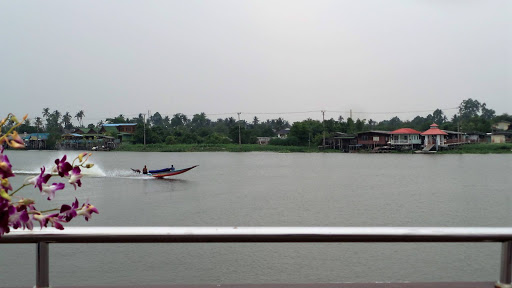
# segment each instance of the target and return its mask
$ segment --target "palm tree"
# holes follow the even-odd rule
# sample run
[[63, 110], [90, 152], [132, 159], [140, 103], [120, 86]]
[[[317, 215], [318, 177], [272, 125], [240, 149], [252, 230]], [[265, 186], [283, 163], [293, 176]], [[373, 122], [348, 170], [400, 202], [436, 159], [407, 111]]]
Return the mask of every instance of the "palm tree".
[[84, 127], [83, 126], [82, 120], [85, 115], [83, 110], [80, 110], [75, 116], [76, 119], [78, 120], [80, 127]]
[[49, 108], [43, 108], [43, 110], [42, 114], [44, 118], [48, 118], [50, 115], [50, 113]]
[[41, 128], [43, 124], [42, 119], [41, 117], [36, 117], [35, 119], [35, 123], [34, 123], [37, 129], [37, 132], [41, 131], [40, 130], [40, 126]]
[[62, 123], [64, 124], [64, 128], [67, 129], [69, 129], [73, 127], [71, 123], [71, 121], [72, 117], [69, 112], [66, 112], [62, 117]]
[[55, 110], [52, 114], [54, 117], [56, 123], [60, 122], [60, 119], [62, 114], [57, 110]]

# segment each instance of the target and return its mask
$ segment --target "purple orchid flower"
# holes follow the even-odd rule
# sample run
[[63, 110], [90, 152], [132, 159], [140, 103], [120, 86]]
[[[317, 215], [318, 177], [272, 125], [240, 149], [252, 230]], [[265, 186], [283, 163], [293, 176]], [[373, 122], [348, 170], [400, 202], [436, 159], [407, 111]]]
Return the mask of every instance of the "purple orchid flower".
[[70, 174], [71, 174], [69, 181], [69, 183], [73, 185], [76, 191], [76, 185], [78, 185], [78, 187], [81, 187], [81, 180], [82, 176], [80, 168], [77, 166], [72, 169]]
[[76, 211], [78, 207], [79, 203], [76, 197], [75, 200], [72, 204], [70, 207], [70, 205], [64, 204], [61, 206], [60, 213], [63, 214], [62, 216], [65, 221], [68, 222], [72, 219], [77, 216], [77, 212]]
[[72, 165], [68, 162], [66, 161], [67, 155], [64, 155], [61, 160], [57, 159], [55, 161], [56, 166], [53, 171], [58, 173], [60, 177], [69, 176], [69, 170], [70, 172], [73, 168]]
[[7, 156], [3, 154], [4, 150], [3, 146], [0, 145], [0, 178], [4, 178], [3, 179], [15, 176], [12, 172], [12, 166]]
[[34, 187], [38, 187], [41, 192], [43, 188], [42, 185], [47, 183], [51, 176], [50, 174], [44, 174], [45, 170], [45, 169], [44, 165], [41, 169], [41, 171], [40, 175], [31, 178], [27, 178], [26, 182], [30, 184], [34, 184]]
[[51, 185], [44, 185], [41, 191], [41, 194], [46, 195], [44, 194], [48, 195], [48, 200], [52, 200], [53, 199], [55, 195], [55, 191], [64, 189], [65, 185], [64, 183], [54, 183]]
[[58, 213], [54, 213], [52, 214], [44, 215], [40, 214], [36, 214], [32, 217], [40, 223], [41, 230], [43, 227], [47, 227], [48, 223], [51, 223], [53, 227], [57, 229], [62, 230], [64, 229], [63, 225], [60, 223], [61, 219], [59, 219], [59, 215]]
[[85, 220], [88, 221], [88, 219], [92, 217], [92, 213], [94, 213], [99, 214], [99, 213], [98, 209], [91, 204], [87, 203], [89, 202], [87, 200], [82, 206], [81, 208], [77, 210], [77, 215], [81, 215], [84, 216]]
[[[9, 219], [10, 225], [14, 228], [12, 229], [24, 228], [22, 229], [28, 228], [30, 231], [33, 226], [30, 220], [31, 220], [26, 210], [20, 210], [22, 211], [17, 211], [10, 216]], [[26, 224], [29, 223], [28, 225]]]

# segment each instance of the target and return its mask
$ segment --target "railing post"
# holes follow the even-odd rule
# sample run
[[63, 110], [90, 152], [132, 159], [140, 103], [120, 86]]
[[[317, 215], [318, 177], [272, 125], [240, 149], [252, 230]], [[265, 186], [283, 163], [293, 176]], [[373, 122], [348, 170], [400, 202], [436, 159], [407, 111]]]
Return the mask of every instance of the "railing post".
[[502, 243], [501, 259], [500, 276], [500, 281], [494, 285], [495, 287], [504, 288], [512, 288], [512, 275], [511, 277], [512, 269], [512, 241], [506, 241]]
[[37, 242], [36, 269], [36, 288], [43, 288], [50, 287], [49, 284], [49, 242]]

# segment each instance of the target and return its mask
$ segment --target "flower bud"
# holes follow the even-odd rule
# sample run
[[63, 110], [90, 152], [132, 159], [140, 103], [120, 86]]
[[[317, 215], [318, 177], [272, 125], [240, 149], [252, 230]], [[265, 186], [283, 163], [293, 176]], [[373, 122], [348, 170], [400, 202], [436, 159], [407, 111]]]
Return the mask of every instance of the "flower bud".
[[17, 149], [19, 148], [23, 148], [26, 146], [23, 144], [21, 144], [13, 140], [9, 142], [8, 142], [10, 146]]
[[0, 189], [0, 197], [1, 197], [9, 201], [11, 200], [11, 196], [9, 196], [7, 192], [3, 189]]
[[78, 156], [80, 162], [84, 161], [83, 160], [83, 157], [87, 155], [89, 153], [86, 152], [82, 152], [84, 153], [80, 153]]
[[19, 204], [27, 206], [35, 203], [36, 202], [32, 199], [27, 198], [23, 198], [17, 202], [19, 203]]

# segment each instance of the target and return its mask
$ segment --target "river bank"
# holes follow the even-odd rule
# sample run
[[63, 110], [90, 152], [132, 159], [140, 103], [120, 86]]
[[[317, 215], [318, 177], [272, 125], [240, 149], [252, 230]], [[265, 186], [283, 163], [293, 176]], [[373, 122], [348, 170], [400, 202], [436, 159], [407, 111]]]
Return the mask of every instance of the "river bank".
[[512, 143], [501, 143], [497, 144], [487, 143], [477, 143], [475, 144], [466, 144], [450, 150], [444, 150], [437, 153], [443, 154], [512, 154]]
[[[255, 152], [259, 151], [264, 152], [295, 153], [342, 153], [340, 150], [330, 149], [321, 150], [316, 147], [292, 146], [261, 145], [255, 144], [245, 144], [241, 145], [235, 144], [179, 144], [175, 145], [157, 144], [149, 144], [145, 145], [139, 144], [123, 144], [115, 151], [150, 152]], [[512, 154], [512, 143], [497, 144], [483, 143], [477, 144], [469, 144], [460, 146], [455, 149], [449, 150], [439, 151], [438, 154]], [[391, 153], [411, 153], [411, 151], [405, 152], [391, 151]], [[360, 151], [361, 154], [369, 151]]]

